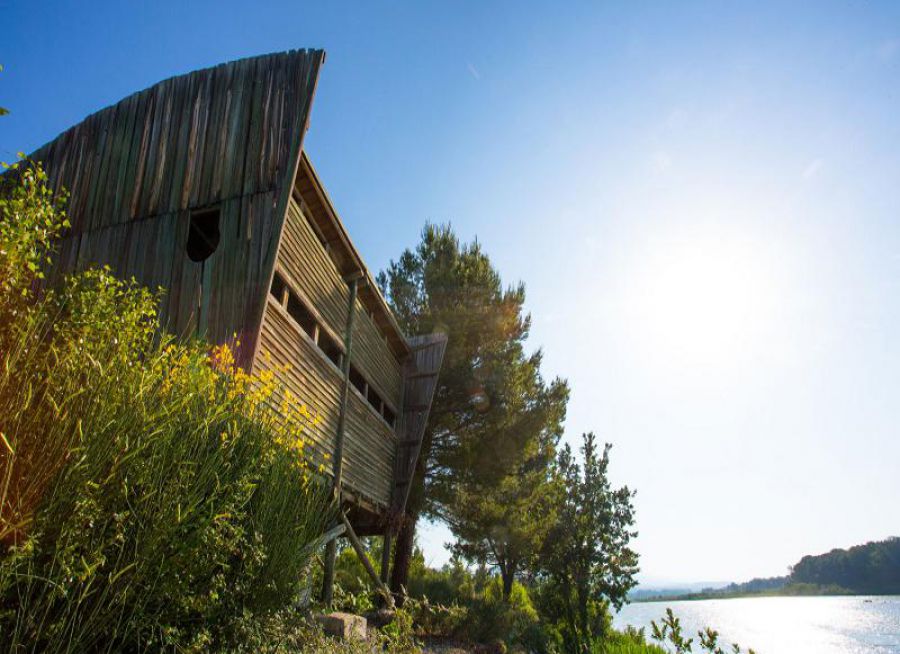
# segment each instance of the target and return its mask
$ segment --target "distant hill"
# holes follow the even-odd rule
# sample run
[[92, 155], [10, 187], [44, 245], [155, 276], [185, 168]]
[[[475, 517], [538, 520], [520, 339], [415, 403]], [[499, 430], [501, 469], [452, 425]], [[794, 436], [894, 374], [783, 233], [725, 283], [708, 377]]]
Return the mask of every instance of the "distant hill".
[[628, 594], [628, 598], [630, 602], [653, 601], [659, 599], [684, 596], [693, 592], [688, 588], [637, 588], [632, 590]]
[[733, 597], [760, 594], [779, 594], [788, 583], [789, 577], [761, 578], [754, 579], [748, 582], [726, 584], [716, 587], [705, 587], [699, 590], [679, 589], [639, 589], [629, 594], [630, 601], [638, 602], [647, 601], [655, 601], [665, 599], [700, 599]]
[[900, 537], [893, 537], [883, 541], [871, 542], [846, 549], [835, 549], [825, 554], [814, 556], [805, 556], [791, 568], [790, 584], [809, 584], [819, 586], [837, 586], [858, 594], [900, 594]]
[[678, 596], [722, 588], [728, 585], [729, 581], [716, 581], [694, 582], [674, 581], [658, 583], [653, 585], [642, 582], [638, 587], [631, 590], [628, 595], [630, 601], [639, 601], [664, 597]]
[[632, 592], [629, 597], [633, 601], [651, 601], [665, 599], [701, 599], [734, 597], [755, 595], [900, 594], [900, 537], [892, 537], [882, 541], [875, 541], [845, 549], [835, 549], [825, 554], [804, 556], [799, 562], [790, 568], [790, 575], [783, 577], [759, 578], [743, 583], [732, 583], [719, 588], [705, 588], [699, 592], [681, 591], [677, 589], [644, 589]]

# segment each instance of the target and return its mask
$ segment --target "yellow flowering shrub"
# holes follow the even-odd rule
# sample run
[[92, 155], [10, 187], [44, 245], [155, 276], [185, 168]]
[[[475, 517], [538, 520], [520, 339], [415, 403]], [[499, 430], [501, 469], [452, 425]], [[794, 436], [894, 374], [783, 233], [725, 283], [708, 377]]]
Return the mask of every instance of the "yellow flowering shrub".
[[17, 271], [0, 286], [0, 535], [0, 640], [12, 651], [205, 651], [226, 648], [236, 623], [250, 615], [288, 608], [306, 585], [308, 566], [335, 516], [329, 485], [320, 478], [307, 436], [318, 420], [316, 413], [277, 384], [283, 369], [269, 361], [253, 375], [235, 363], [240, 342], [216, 346], [159, 336], [157, 310], [160, 296], [103, 268], [74, 275], [58, 288], [37, 294], [35, 283], [53, 237], [66, 227], [37, 166], [0, 203], [0, 271]]

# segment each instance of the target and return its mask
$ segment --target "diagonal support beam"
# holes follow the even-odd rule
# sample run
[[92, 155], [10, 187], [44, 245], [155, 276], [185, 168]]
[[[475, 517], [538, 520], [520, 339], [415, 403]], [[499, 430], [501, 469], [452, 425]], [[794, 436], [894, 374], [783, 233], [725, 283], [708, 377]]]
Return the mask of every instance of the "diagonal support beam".
[[389, 609], [394, 609], [394, 602], [392, 594], [385, 583], [376, 572], [368, 556], [364, 547], [352, 527], [345, 514], [341, 510], [340, 517], [346, 530], [345, 534], [350, 541], [358, 557], [378, 590], [384, 597]]

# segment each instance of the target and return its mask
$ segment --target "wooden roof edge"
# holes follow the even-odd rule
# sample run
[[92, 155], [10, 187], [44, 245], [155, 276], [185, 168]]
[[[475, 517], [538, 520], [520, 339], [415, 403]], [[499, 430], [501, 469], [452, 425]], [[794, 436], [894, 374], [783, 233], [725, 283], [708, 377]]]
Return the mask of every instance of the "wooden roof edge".
[[312, 184], [329, 220], [338, 236], [336, 240], [329, 241], [329, 246], [341, 249], [338, 256], [342, 256], [352, 263], [353, 269], [348, 271], [341, 271], [344, 276], [360, 275], [369, 289], [375, 301], [375, 310], [386, 319], [387, 324], [393, 333], [393, 341], [399, 354], [407, 356], [412, 353], [406, 336], [378, 286], [351, 239], [304, 148], [301, 157], [301, 169], [306, 175]]
[[177, 83], [188, 83], [189, 79], [210, 71], [251, 61], [269, 59], [273, 61], [280, 57], [319, 56], [319, 66], [325, 63], [326, 51], [321, 48], [295, 48], [284, 51], [280, 51], [246, 57], [242, 57], [182, 73], [175, 74], [147, 86], [101, 108], [91, 112], [82, 119], [62, 131], [29, 154], [29, 158], [42, 152], [69, 132], [75, 129], [96, 115], [110, 110], [126, 103], [135, 97], [148, 92], [165, 84]]

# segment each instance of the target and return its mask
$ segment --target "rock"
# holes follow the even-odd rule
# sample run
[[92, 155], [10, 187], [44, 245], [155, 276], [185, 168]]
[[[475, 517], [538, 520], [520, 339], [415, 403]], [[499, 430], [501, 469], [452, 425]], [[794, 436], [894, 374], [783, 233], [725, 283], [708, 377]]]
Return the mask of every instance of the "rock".
[[361, 639], [365, 639], [367, 634], [367, 623], [366, 618], [352, 614], [341, 612], [335, 612], [328, 614], [318, 614], [314, 616], [314, 620], [321, 625], [325, 632], [342, 640]]

